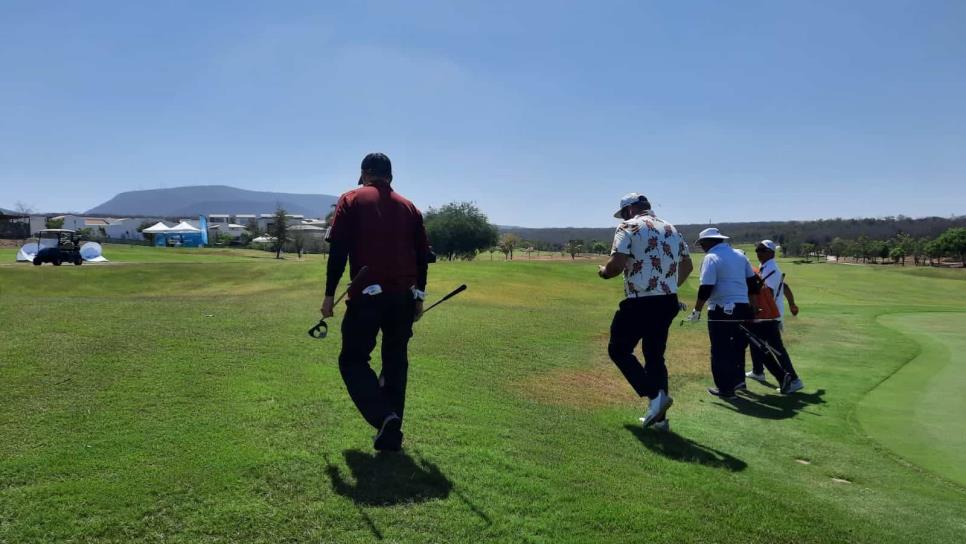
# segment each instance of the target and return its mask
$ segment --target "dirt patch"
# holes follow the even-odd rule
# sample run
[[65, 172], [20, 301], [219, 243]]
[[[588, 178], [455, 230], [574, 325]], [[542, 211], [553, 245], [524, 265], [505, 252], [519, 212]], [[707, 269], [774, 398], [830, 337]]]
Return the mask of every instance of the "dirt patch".
[[[639, 398], [607, 355], [607, 336], [603, 335], [597, 342], [598, 348], [594, 357], [586, 366], [578, 368], [559, 368], [533, 375], [511, 387], [528, 398], [544, 404], [582, 408], [594, 408], [640, 402]], [[710, 375], [707, 340], [706, 335], [672, 331], [666, 355], [672, 390], [677, 382], [683, 379], [688, 381]], [[635, 355], [642, 360], [639, 348]]]
[[18, 240], [0, 239], [0, 249], [19, 249], [27, 240]]

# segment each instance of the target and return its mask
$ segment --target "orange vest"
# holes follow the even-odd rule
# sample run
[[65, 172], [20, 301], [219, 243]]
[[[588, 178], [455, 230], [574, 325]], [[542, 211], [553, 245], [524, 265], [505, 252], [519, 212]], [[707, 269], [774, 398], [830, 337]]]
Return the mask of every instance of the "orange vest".
[[[759, 275], [758, 280], [761, 286], [759, 293], [750, 295], [750, 303], [755, 312], [754, 320], [771, 320], [780, 318], [781, 315], [777, 306], [775, 295], [771, 288], [767, 286]], [[758, 269], [755, 269], [756, 275], [758, 274]]]

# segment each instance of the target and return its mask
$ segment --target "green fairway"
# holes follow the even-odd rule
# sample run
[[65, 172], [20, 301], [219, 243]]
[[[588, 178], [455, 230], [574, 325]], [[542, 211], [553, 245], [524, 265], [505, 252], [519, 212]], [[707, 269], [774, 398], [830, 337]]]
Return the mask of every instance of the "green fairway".
[[[69, 267], [0, 265], [0, 542], [555, 542], [957, 543], [966, 535], [966, 493], [963, 483], [962, 357], [944, 359], [942, 349], [962, 353], [962, 313], [966, 300], [964, 271], [782, 263], [803, 312], [786, 325], [786, 342], [807, 389], [788, 398], [754, 382], [744, 399], [730, 404], [709, 397], [708, 342], [705, 326], [672, 326], [668, 357], [674, 408], [668, 413], [674, 433], [663, 435], [638, 429], [644, 407], [606, 357], [607, 329], [622, 292], [619, 280], [600, 281], [593, 262], [459, 262], [434, 264], [430, 272], [430, 301], [464, 282], [470, 289], [418, 322], [412, 345], [404, 455], [372, 456], [371, 434], [346, 394], [337, 367], [340, 307], [327, 340], [312, 340], [305, 331], [317, 321], [325, 266], [320, 258], [275, 260], [268, 253], [239, 250], [180, 250], [107, 246], [108, 265]], [[885, 417], [893, 388], [916, 388], [928, 401], [910, 421]], [[900, 435], [932, 437], [929, 449], [895, 441]], [[690, 280], [682, 298], [692, 304], [697, 280]]]
[[883, 324], [911, 336], [921, 346], [918, 355], [869, 394], [859, 406], [858, 418], [871, 435], [903, 457], [920, 466], [966, 486], [966, 388], [966, 314], [962, 313], [890, 314], [879, 319]]

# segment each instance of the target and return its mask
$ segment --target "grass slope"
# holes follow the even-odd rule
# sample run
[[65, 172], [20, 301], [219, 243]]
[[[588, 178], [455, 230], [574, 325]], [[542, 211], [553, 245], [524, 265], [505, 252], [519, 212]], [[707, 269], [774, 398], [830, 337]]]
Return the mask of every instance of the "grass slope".
[[966, 342], [966, 313], [889, 314], [879, 319], [882, 323], [911, 336], [921, 346], [918, 355], [865, 398], [859, 406], [858, 418], [869, 434], [912, 462], [966, 486], [966, 420], [962, 416], [966, 411]]
[[[72, 267], [4, 266], [0, 276], [0, 542], [61, 541], [235, 542], [325, 541], [458, 542], [958, 542], [966, 526], [966, 491], [888, 454], [854, 422], [863, 397], [918, 353], [918, 342], [878, 322], [882, 314], [961, 310], [966, 303], [963, 276], [955, 271], [913, 271], [850, 266], [785, 264], [804, 313], [787, 327], [790, 349], [807, 386], [806, 393], [786, 399], [759, 385], [734, 406], [708, 398], [707, 334], [702, 327], [673, 327], [668, 354], [675, 405], [670, 415], [675, 434], [643, 434], [635, 425], [643, 409], [606, 356], [607, 325], [622, 291], [617, 281], [602, 282], [587, 262], [505, 262], [441, 263], [431, 269], [431, 292], [438, 295], [465, 281], [471, 289], [418, 324], [412, 345], [405, 455], [383, 457], [370, 454], [370, 433], [347, 397], [335, 364], [339, 343], [337, 326], [327, 341], [311, 340], [304, 332], [317, 318], [323, 272], [320, 261], [277, 261], [245, 252], [199, 252], [109, 247], [106, 254], [120, 265]], [[694, 280], [684, 290], [693, 299]]]

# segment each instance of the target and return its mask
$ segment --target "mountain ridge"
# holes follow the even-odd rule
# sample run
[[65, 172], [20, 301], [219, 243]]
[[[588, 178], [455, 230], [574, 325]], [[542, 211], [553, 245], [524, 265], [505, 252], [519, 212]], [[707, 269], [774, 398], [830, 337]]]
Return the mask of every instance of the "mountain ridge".
[[170, 188], [127, 191], [119, 193], [107, 201], [88, 210], [86, 214], [140, 215], [169, 217], [219, 213], [236, 214], [252, 214], [273, 213], [279, 206], [291, 214], [300, 214], [309, 217], [324, 217], [339, 198], [335, 195], [246, 190], [224, 185], [192, 185]]

